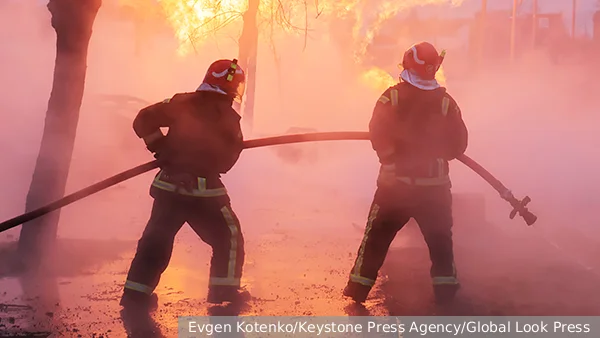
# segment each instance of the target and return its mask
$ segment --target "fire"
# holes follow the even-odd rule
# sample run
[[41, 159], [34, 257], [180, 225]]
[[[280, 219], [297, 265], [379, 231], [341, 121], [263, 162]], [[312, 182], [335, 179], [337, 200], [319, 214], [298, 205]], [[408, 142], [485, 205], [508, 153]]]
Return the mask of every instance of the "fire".
[[174, 28], [176, 36], [181, 43], [179, 52], [186, 55], [190, 50], [190, 44], [223, 27], [241, 16], [243, 8], [240, 8], [240, 1], [234, 0], [216, 0], [194, 1], [176, 1], [160, 0], [159, 2], [169, 22]]
[[[398, 83], [398, 81], [391, 76], [388, 72], [380, 68], [376, 67], [372, 67], [361, 74], [361, 81], [369, 87], [375, 90], [379, 93], [383, 92], [388, 88]], [[436, 79], [441, 86], [446, 86], [446, 78], [444, 72], [443, 66], [441, 66], [436, 75]]]
[[460, 6], [464, 0], [403, 0], [399, 1], [389, 0], [366, 0], [362, 1], [351, 1], [355, 4], [351, 10], [356, 12], [356, 24], [353, 30], [353, 34], [356, 44], [356, 57], [359, 59], [365, 55], [367, 46], [372, 42], [374, 37], [380, 30], [383, 24], [388, 20], [396, 16], [401, 12], [417, 7], [428, 5], [443, 4], [450, 4], [453, 6]]
[[[259, 11], [259, 24], [264, 32], [271, 34], [274, 30], [290, 32], [304, 26], [308, 17], [320, 21], [343, 17], [349, 17], [354, 18], [353, 35], [356, 45], [356, 56], [360, 59], [365, 52], [367, 46], [380, 29], [382, 24], [402, 11], [415, 7], [433, 4], [450, 4], [457, 7], [465, 0], [317, 0], [313, 2], [294, 0], [260, 0]], [[118, 0], [121, 5], [130, 7], [144, 15], [153, 8], [160, 7], [162, 15], [173, 29], [174, 33], [180, 44], [179, 52], [182, 56], [194, 50], [194, 45], [199, 45], [227, 26], [241, 22], [242, 16], [248, 6], [248, 0]]]
[[384, 91], [388, 88], [395, 85], [398, 81], [395, 80], [389, 73], [382, 69], [377, 67], [374, 67], [366, 71], [361, 74], [361, 80], [368, 86], [380, 93]]
[[436, 74], [436, 79], [440, 85], [446, 87], [447, 85], [446, 78], [443, 67], [441, 65], [437, 73]]
[[[355, 60], [360, 68], [368, 46], [386, 21], [404, 11], [415, 7], [434, 4], [450, 4], [458, 7], [465, 0], [316, 0], [307, 6], [308, 2], [297, 0], [260, 0], [259, 9], [259, 28], [262, 33], [273, 34], [282, 33], [289, 34], [306, 24], [307, 17], [322, 21], [350, 18], [353, 23], [352, 34]], [[235, 34], [239, 34], [242, 17], [248, 6], [248, 0], [118, 0], [121, 5], [131, 7], [142, 15], [150, 16], [152, 12], [159, 11], [170, 26], [179, 42], [179, 54], [183, 56], [193, 51], [196, 47], [226, 28], [236, 29]], [[388, 73], [376, 66], [363, 71], [360, 79], [376, 91], [383, 91], [398, 82]], [[436, 77], [440, 83], [445, 86], [446, 82], [444, 71], [441, 67]]]

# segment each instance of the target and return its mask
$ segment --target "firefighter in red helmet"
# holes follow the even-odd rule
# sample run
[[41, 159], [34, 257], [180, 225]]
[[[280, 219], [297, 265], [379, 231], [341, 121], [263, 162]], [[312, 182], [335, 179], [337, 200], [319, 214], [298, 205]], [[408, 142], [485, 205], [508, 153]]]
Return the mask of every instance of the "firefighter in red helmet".
[[[213, 253], [210, 268], [208, 303], [236, 302], [247, 298], [248, 294], [241, 289], [240, 282], [244, 260], [244, 240], [238, 219], [232, 210], [228, 193], [220, 177], [231, 169], [237, 161], [243, 148], [243, 138], [240, 123], [241, 116], [231, 107], [235, 101], [240, 102], [244, 93], [245, 75], [236, 60], [219, 60], [211, 64], [202, 83], [195, 92], [176, 94], [171, 98], [142, 109], [133, 122], [133, 128], [137, 136], [143, 139], [149, 151], [154, 153], [160, 164], [160, 170], [151, 184], [150, 193], [154, 200], [150, 218], [138, 244], [124, 287], [121, 306], [152, 311], [157, 307], [157, 296], [153, 292], [170, 261], [175, 237], [184, 223], [188, 223], [197, 235], [212, 248]], [[160, 131], [162, 127], [169, 128], [166, 136]]]
[[436, 301], [441, 303], [451, 301], [459, 287], [453, 256], [452, 225], [453, 227], [451, 185], [448, 162], [465, 152], [467, 147], [468, 131], [462, 118], [460, 108], [444, 87], [437, 82], [435, 76], [442, 63], [445, 53], [439, 54], [434, 46], [426, 42], [421, 42], [410, 47], [404, 54], [400, 82], [383, 93], [376, 104], [369, 126], [371, 143], [378, 156], [381, 165], [377, 183], [377, 188], [367, 221], [364, 237], [346, 287], [343, 294], [358, 302], [364, 302], [375, 282], [390, 245], [396, 234], [412, 217], [417, 222], [428, 246], [432, 264], [430, 272]]

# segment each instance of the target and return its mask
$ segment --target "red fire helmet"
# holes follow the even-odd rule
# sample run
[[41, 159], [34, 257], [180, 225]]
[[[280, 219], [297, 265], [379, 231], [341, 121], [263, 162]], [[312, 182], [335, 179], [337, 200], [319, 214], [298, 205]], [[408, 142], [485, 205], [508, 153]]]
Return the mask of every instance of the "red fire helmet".
[[203, 83], [220, 89], [237, 101], [241, 101], [245, 91], [245, 82], [246, 80], [245, 73], [242, 68], [238, 65], [236, 59], [231, 60], [225, 59], [219, 60], [212, 63], [209, 67], [204, 78]]
[[436, 49], [431, 43], [425, 42], [420, 42], [412, 46], [404, 53], [403, 60], [401, 65], [403, 69], [409, 70], [417, 74], [422, 80], [433, 80], [443, 61], [445, 54], [445, 50], [439, 55]]

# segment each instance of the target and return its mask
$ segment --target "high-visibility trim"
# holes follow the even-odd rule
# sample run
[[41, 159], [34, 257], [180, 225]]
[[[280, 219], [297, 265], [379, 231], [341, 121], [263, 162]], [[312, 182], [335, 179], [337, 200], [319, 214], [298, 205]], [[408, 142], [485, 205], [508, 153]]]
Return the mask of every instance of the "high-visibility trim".
[[449, 113], [448, 112], [450, 102], [449, 98], [445, 96], [442, 100], [442, 115], [445, 116]]
[[397, 89], [393, 89], [390, 91], [391, 103], [393, 106], [397, 106], [398, 104], [398, 91]]
[[125, 283], [124, 288], [144, 293], [149, 295], [153, 293], [154, 289], [152, 287], [139, 283], [129, 280], [128, 279]]
[[235, 286], [239, 287], [241, 284], [241, 279], [239, 278], [231, 278], [215, 277], [211, 277], [209, 280], [209, 285], [214, 286]]
[[381, 95], [379, 99], [378, 98], [378, 102], [385, 104], [389, 102], [391, 100], [385, 95]]
[[438, 276], [432, 277], [432, 281], [433, 285], [455, 285], [459, 284], [459, 282], [457, 278], [457, 273], [456, 268], [454, 263], [452, 263], [452, 267], [453, 273], [452, 271], [452, 276]]
[[450, 183], [450, 177], [447, 175], [441, 177], [425, 178], [403, 177], [397, 177], [397, 180], [410, 185], [423, 186], [433, 186], [442, 185]]
[[454, 285], [459, 284], [458, 280], [456, 277], [452, 276], [437, 276], [432, 278], [432, 281], [433, 285]]
[[[234, 78], [234, 74], [232, 74], [237, 72], [235, 72], [231, 73], [230, 71], [227, 77], [227, 81], [232, 81]], [[231, 67], [230, 65], [230, 70], [237, 70], [238, 66], [235, 62], [232, 62]]]
[[171, 192], [175, 192], [182, 195], [198, 197], [213, 197], [227, 195], [227, 190], [225, 187], [210, 189], [206, 189], [206, 178], [197, 177], [198, 184], [198, 188], [191, 191], [191, 192], [184, 189], [178, 187], [174, 184], [167, 182], [161, 180], [162, 171], [160, 171], [155, 178], [151, 185], [159, 189]]
[[438, 158], [437, 161], [438, 167], [438, 171], [439, 177], [443, 177], [445, 176], [444, 169], [444, 159]]
[[362, 242], [361, 243], [356, 261], [354, 270], [352, 274], [356, 276], [360, 276], [360, 273], [362, 266], [364, 258], [364, 253], [367, 241], [375, 219], [380, 209], [380, 206], [374, 203], [370, 211]]
[[[237, 258], [238, 252], [237, 250], [239, 233], [239, 226], [238, 222], [231, 211], [227, 205], [220, 209], [223, 216], [230, 231], [231, 236], [230, 239], [230, 252], [229, 256], [227, 280], [234, 280], [235, 278]], [[239, 285], [239, 278], [238, 281], [238, 285]], [[231, 284], [225, 284], [228, 285], [233, 285]]]
[[350, 281], [361, 284], [367, 286], [371, 287], [374, 286], [375, 282], [376, 281], [368, 278], [353, 274], [351, 274], [350, 277]]

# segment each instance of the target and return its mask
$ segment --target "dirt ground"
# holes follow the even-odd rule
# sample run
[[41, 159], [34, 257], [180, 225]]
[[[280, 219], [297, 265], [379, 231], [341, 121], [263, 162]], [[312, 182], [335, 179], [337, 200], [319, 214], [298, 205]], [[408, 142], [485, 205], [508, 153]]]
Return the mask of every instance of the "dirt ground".
[[[137, 237], [145, 224], [138, 216], [116, 215], [132, 222], [126, 239], [61, 239], [58, 267], [54, 278], [47, 275], [14, 277], [7, 262], [15, 249], [4, 245], [0, 267], [0, 304], [21, 305], [0, 308], [0, 337], [17, 337], [17, 333], [29, 332], [31, 337], [45, 337], [51, 332], [51, 337], [126, 337], [128, 331], [131, 337], [177, 337], [177, 316], [204, 315], [281, 316], [286, 315], [344, 316], [353, 315], [600, 315], [600, 294], [597, 289], [600, 278], [595, 267], [583, 264], [549, 242], [519, 220], [494, 219], [494, 223], [483, 221], [475, 211], [467, 218], [462, 211], [457, 216], [455, 230], [456, 263], [463, 286], [453, 307], [437, 308], [433, 305], [430, 282], [428, 252], [413, 224], [402, 230], [391, 248], [377, 285], [364, 306], [357, 306], [340, 295], [360, 243], [371, 196], [370, 190], [355, 186], [356, 191], [345, 189], [353, 176], [336, 175], [333, 166], [318, 174], [325, 177], [336, 177], [337, 181], [325, 186], [315, 176], [300, 178], [299, 172], [287, 168], [277, 174], [281, 184], [259, 185], [260, 180], [236, 179], [229, 183], [233, 206], [241, 220], [246, 240], [247, 254], [243, 282], [254, 298], [243, 307], [209, 306], [206, 302], [209, 249], [186, 227], [178, 236], [172, 261], [158, 288], [159, 308], [151, 318], [131, 317], [121, 313], [118, 304], [129, 263], [134, 253]], [[105, 202], [119, 200], [118, 195], [138, 196], [147, 189], [148, 180], [140, 180], [124, 188], [111, 190], [102, 197]], [[142, 199], [139, 214], [146, 215], [148, 202]], [[255, 164], [244, 169], [257, 173], [260, 165]], [[241, 199], [234, 197], [250, 193], [256, 197]], [[274, 173], [263, 170], [260, 175], [273, 177]], [[589, 255], [594, 251], [587, 251], [589, 261], [598, 261]], [[298, 194], [299, 185], [304, 193]]]

